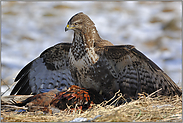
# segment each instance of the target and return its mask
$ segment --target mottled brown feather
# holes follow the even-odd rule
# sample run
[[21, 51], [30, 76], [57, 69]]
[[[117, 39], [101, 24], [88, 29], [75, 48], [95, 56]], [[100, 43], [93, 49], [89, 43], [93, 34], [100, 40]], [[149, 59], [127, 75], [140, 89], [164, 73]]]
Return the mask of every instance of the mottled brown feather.
[[[104, 40], [100, 37], [93, 21], [86, 15], [82, 13], [78, 13], [71, 18], [67, 24], [66, 31], [70, 29], [74, 30], [74, 36], [72, 44], [61, 43], [45, 50], [39, 57], [31, 62], [20, 71], [15, 80], [19, 82], [18, 83], [13, 90], [11, 94], [19, 93], [17, 94], [25, 94], [24, 90], [27, 94], [32, 92], [35, 94], [40, 92], [39, 89], [56, 88], [64, 86], [70, 87], [68, 86], [73, 85], [69, 83], [77, 84], [81, 87], [94, 90], [98, 92], [108, 99], [114, 95], [114, 93], [120, 89], [123, 94], [127, 97], [137, 97], [137, 93], [145, 92], [149, 94], [161, 88], [163, 89], [157, 94], [168, 95], [176, 95], [174, 94], [183, 95], [181, 90], [166, 73], [165, 73], [152, 61], [139, 51], [132, 45], [126, 45], [114, 46], [110, 41]], [[61, 83], [57, 83], [58, 80]], [[26, 87], [23, 89], [20, 87]]]
[[[88, 16], [83, 13], [78, 13], [71, 18], [67, 24], [67, 30], [72, 29], [74, 32], [74, 36], [70, 52], [70, 58], [69, 63], [71, 67], [71, 73], [75, 73], [74, 75], [78, 80], [80, 86], [90, 89], [94, 89], [103, 94], [107, 98], [112, 97], [119, 88], [123, 94], [127, 97], [137, 97], [138, 93], [145, 92], [149, 94], [161, 88], [163, 89], [157, 94], [168, 95], [173, 95], [177, 94], [180, 96], [182, 93], [181, 89], [175, 84], [171, 78], [167, 75], [153, 62], [142, 53], [136, 49], [131, 45], [126, 45], [114, 46], [108, 41], [102, 39], [99, 35], [94, 23]], [[79, 57], [77, 56], [79, 53], [83, 53]]]

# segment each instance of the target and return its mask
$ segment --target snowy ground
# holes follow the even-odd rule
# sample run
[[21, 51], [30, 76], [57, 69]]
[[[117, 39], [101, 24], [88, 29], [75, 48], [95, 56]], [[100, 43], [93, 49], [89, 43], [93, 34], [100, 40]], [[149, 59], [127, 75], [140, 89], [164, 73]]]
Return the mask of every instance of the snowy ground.
[[70, 2], [2, 2], [2, 35], [1, 39], [2, 43], [1, 55], [2, 65], [2, 83], [1, 92], [5, 91], [7, 87], [4, 83], [12, 84], [17, 73], [29, 62], [38, 56], [45, 49], [59, 42], [72, 42], [73, 31], [64, 32], [64, 28], [70, 17], [77, 13], [82, 11], [86, 14], [90, 16], [95, 23], [101, 37], [110, 41], [114, 44], [131, 44], [133, 45], [156, 63], [161, 68], [179, 85], [181, 85], [182, 77], [181, 79], [182, 66], [181, 55], [182, 51], [181, 34], [181, 2], [106, 2], [74, 2], [68, 1]]

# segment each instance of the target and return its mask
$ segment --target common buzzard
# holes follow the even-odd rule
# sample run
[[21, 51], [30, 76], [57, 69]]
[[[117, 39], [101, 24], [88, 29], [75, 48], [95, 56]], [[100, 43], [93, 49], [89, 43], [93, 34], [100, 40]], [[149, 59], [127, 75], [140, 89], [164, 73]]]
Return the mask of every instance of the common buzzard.
[[104, 96], [107, 99], [111, 98], [115, 92], [119, 90], [123, 93], [125, 97], [136, 97], [138, 93], [145, 92], [149, 94], [161, 88], [163, 89], [157, 93], [163, 95], [173, 95], [177, 94], [180, 96], [182, 93], [181, 89], [175, 84], [171, 78], [152, 61], [139, 51], [135, 47], [131, 45], [123, 45], [113, 46], [113, 44], [108, 41], [104, 40], [100, 37], [93, 21], [85, 14], [81, 12], [75, 15], [68, 21], [65, 31], [70, 30], [74, 30], [74, 36], [73, 40], [71, 44], [65, 43], [61, 43], [54, 46], [46, 50], [36, 59], [31, 62], [22, 69], [16, 77], [15, 81], [19, 81], [10, 94], [28, 94], [32, 93], [35, 94], [40, 93], [41, 89], [45, 89], [60, 88], [62, 89], [70, 87], [72, 85], [77, 85], [84, 88], [89, 89], [93, 89]]

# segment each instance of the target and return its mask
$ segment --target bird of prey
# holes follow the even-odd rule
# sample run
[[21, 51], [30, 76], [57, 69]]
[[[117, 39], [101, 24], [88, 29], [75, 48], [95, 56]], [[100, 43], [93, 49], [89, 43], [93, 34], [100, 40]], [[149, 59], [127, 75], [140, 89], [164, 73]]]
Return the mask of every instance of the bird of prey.
[[96, 91], [102, 95], [107, 99], [111, 98], [115, 92], [119, 90], [123, 93], [125, 97], [137, 97], [138, 93], [144, 92], [149, 94], [161, 88], [162, 90], [157, 93], [159, 95], [174, 95], [176, 94], [180, 96], [182, 93], [181, 89], [175, 84], [171, 78], [152, 61], [139, 51], [135, 47], [131, 45], [120, 45], [114, 46], [111, 42], [102, 39], [99, 35], [94, 23], [87, 15], [82, 12], [75, 14], [68, 22], [65, 31], [72, 30], [74, 31], [74, 36], [73, 40], [71, 44], [65, 43], [61, 43], [54, 46], [46, 50], [36, 59], [31, 62], [22, 69], [14, 80], [18, 82], [11, 93], [12, 94], [29, 94], [31, 93], [36, 94], [40, 93], [41, 89], [45, 89], [60, 88], [62, 89], [70, 87], [72, 85], [77, 85], [84, 88], [88, 89], [92, 89]]

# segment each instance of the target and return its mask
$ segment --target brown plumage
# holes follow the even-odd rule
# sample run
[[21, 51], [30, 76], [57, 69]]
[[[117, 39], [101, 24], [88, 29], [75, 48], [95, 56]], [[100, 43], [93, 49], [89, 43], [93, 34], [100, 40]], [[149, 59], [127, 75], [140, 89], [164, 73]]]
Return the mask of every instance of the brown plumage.
[[64, 91], [60, 92], [59, 90], [55, 89], [53, 89], [48, 92], [37, 94], [22, 101], [17, 101], [15, 104], [15, 105], [20, 106], [24, 106], [28, 107], [28, 111], [32, 111], [41, 110], [47, 112], [51, 111], [53, 108], [57, 108], [61, 110], [63, 110], [67, 108], [67, 105], [71, 107], [69, 108], [76, 108], [76, 106], [83, 110], [84, 110], [88, 109], [91, 105], [92, 104], [100, 103], [103, 101], [103, 97], [94, 90], [88, 90], [75, 85], [72, 85], [70, 88]]
[[70, 29], [74, 31], [74, 36], [72, 44], [70, 51], [69, 61], [71, 70], [71, 75], [76, 78], [80, 86], [89, 89], [94, 89], [103, 94], [107, 99], [113, 96], [116, 91], [120, 89], [123, 94], [127, 97], [136, 97], [138, 93], [145, 92], [149, 94], [161, 88], [163, 89], [157, 94], [168, 95], [172, 95], [176, 94], [181, 95], [182, 93], [180, 89], [172, 80], [168, 75], [161, 70], [158, 66], [139, 51], [135, 47], [130, 45], [110, 46], [101, 46], [99, 42], [104, 41], [99, 35], [93, 22], [88, 16], [82, 13], [78, 13], [71, 18], [68, 23], [65, 29], [66, 31]]
[[95, 104], [93, 103], [97, 104], [102, 102], [103, 101], [103, 97], [94, 90], [88, 90], [84, 88], [82, 88], [78, 86], [72, 85], [67, 91], [59, 92], [56, 96], [51, 102], [50, 105], [53, 105], [54, 107], [58, 107], [58, 108], [63, 110], [63, 109], [67, 108], [67, 105], [71, 106], [71, 108], [75, 108], [76, 104], [80, 109], [84, 110], [87, 109], [92, 105], [89, 104]]
[[133, 46], [131, 45], [125, 45], [113, 46], [113, 44], [108, 41], [104, 40], [100, 37], [96, 28], [92, 20], [86, 15], [82, 13], [78, 13], [71, 18], [66, 26], [65, 30], [74, 30], [74, 35], [73, 42], [70, 44], [61, 43], [50, 48], [46, 50], [36, 59], [23, 68], [14, 81], [18, 81], [18, 83], [15, 87], [11, 94], [19, 93], [17, 94], [28, 94], [32, 92], [35, 94], [40, 93], [40, 89], [62, 88], [62, 89], [70, 87], [72, 85], [78, 85], [87, 89], [92, 89], [103, 95], [107, 99], [111, 98], [114, 94], [114, 93], [120, 89], [123, 94], [127, 97], [137, 97], [137, 93], [145, 92], [149, 94], [161, 88], [163, 89], [157, 93], [163, 95], [173, 95], [177, 94], [180, 96], [182, 93], [181, 89], [177, 86], [169, 76], [165, 73], [153, 62]]
[[[69, 56], [68, 56], [71, 43], [59, 43], [49, 48], [42, 52], [40, 56], [29, 63], [19, 72], [15, 79], [15, 82], [19, 81], [18, 82], [11, 92], [11, 95], [15, 94], [19, 95], [28, 94], [36, 94], [40, 93], [41, 89], [52, 89], [54, 88], [61, 89], [65, 90], [72, 85], [78, 85], [76, 80], [72, 78], [69, 67], [68, 66]], [[99, 40], [98, 45], [103, 46], [114, 45], [110, 42], [105, 40], [104, 41], [100, 41]]]

